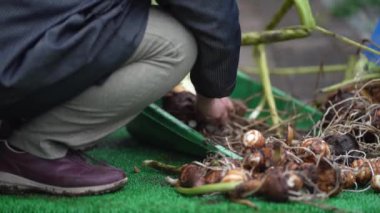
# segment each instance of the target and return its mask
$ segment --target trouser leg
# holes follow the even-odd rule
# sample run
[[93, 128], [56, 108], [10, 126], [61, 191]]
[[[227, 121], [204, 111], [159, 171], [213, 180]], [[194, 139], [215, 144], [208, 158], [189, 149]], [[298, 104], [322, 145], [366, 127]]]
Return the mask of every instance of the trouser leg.
[[50, 159], [64, 157], [68, 148], [77, 148], [89, 145], [126, 124], [130, 121], [149, 104], [158, 99], [179, 82], [190, 70], [195, 60], [197, 54], [196, 43], [189, 32], [173, 18], [157, 9], [151, 9], [145, 35], [139, 46], [131, 58], [100, 85], [93, 86], [70, 101], [47, 112], [28, 123], [14, 133], [9, 139], [10, 144], [37, 156]]

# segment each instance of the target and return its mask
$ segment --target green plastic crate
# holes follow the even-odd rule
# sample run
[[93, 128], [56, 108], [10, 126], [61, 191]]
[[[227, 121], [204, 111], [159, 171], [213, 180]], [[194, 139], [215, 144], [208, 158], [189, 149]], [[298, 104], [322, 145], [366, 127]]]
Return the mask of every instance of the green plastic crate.
[[[167, 148], [183, 152], [200, 156], [205, 156], [208, 152], [217, 150], [231, 157], [240, 158], [233, 153], [220, 146], [214, 146], [206, 142], [206, 138], [201, 134], [188, 126], [161, 108], [159, 102], [150, 105], [137, 117], [126, 126], [131, 135], [141, 141]], [[295, 99], [279, 89], [273, 88], [273, 92], [275, 97], [277, 107], [279, 111], [287, 111], [288, 117], [297, 113], [305, 115], [295, 121], [295, 127], [299, 130], [303, 130], [307, 131], [321, 118], [321, 114], [318, 110]], [[252, 108], [256, 107], [261, 100], [262, 88], [261, 84], [242, 72], [238, 72], [237, 83], [234, 91], [231, 97], [244, 100], [249, 99], [248, 106]], [[260, 117], [269, 117], [269, 112], [265, 110], [260, 114]]]

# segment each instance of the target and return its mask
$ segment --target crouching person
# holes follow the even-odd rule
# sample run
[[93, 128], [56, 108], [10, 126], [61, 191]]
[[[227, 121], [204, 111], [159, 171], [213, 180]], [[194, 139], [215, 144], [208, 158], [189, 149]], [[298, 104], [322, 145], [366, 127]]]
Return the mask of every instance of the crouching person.
[[225, 122], [232, 107], [229, 96], [234, 87], [240, 46], [240, 29], [238, 19], [238, 11], [235, 0], [209, 1], [161, 0], [158, 7], [153, 8], [150, 4], [150, 0], [117, 0], [113, 1], [91, 0], [72, 0], [62, 1], [34, 0], [22, 1], [2, 0], [0, 4], [0, 56], [0, 118], [4, 128], [5, 121], [12, 124], [13, 130], [0, 140], [0, 189], [10, 191], [39, 191], [48, 193], [69, 195], [98, 194], [113, 191], [122, 187], [128, 181], [124, 171], [108, 165], [97, 165], [88, 162], [80, 150], [93, 145], [98, 140], [128, 123], [142, 111], [145, 107], [165, 94], [191, 71], [191, 77], [198, 94], [197, 108], [206, 118], [218, 122]]

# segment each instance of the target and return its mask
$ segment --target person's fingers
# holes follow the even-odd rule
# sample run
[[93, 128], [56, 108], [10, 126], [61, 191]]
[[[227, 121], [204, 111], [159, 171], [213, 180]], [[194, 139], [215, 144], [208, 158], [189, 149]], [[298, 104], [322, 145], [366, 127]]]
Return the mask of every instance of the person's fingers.
[[199, 102], [197, 102], [197, 109], [200, 114], [203, 118], [205, 120], [210, 123], [217, 125], [222, 125], [226, 124], [229, 120], [230, 119], [230, 115], [234, 113], [234, 109], [235, 109], [234, 105], [231, 99], [227, 97], [222, 98], [218, 99], [207, 99], [200, 97]]
[[229, 113], [234, 113], [235, 109], [233, 104], [230, 98], [223, 98], [222, 100], [224, 104], [226, 109], [228, 112]]
[[229, 113], [228, 112], [224, 112], [220, 120], [221, 125], [222, 124], [226, 124], [229, 120]]

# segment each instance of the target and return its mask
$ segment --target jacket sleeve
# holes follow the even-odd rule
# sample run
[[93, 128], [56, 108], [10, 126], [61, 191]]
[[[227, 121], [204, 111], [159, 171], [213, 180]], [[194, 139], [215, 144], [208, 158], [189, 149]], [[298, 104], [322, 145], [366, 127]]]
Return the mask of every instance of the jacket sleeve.
[[230, 95], [235, 86], [240, 47], [241, 35], [239, 20], [239, 13], [236, 0], [159, 0], [159, 5], [171, 14], [193, 33], [198, 45], [198, 56], [192, 71], [191, 72], [191, 79], [197, 92], [202, 95], [207, 97], [214, 98], [224, 97]]

